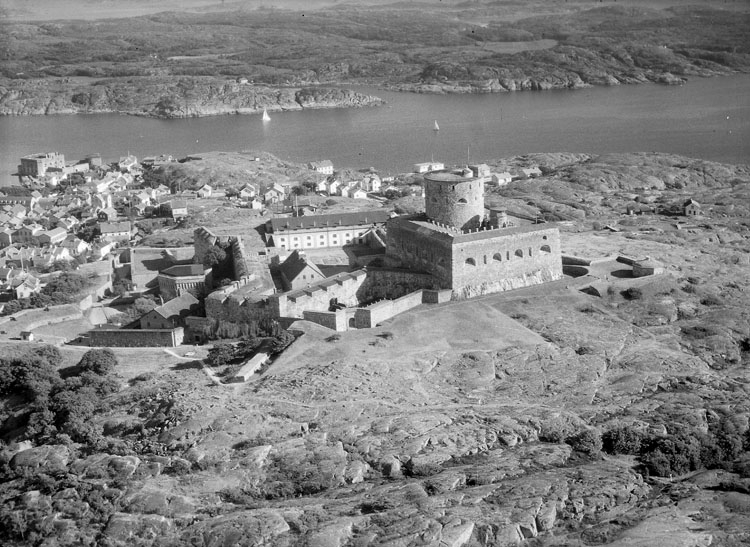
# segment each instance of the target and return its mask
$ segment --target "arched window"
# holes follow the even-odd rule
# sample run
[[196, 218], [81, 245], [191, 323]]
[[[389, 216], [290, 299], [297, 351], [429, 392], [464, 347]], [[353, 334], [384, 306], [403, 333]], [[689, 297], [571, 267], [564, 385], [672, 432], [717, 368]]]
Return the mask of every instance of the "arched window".
[[476, 263], [474, 259], [472, 258], [467, 258], [465, 262], [467, 265], [476, 266]]
[[520, 258], [523, 258], [523, 251], [521, 249], [517, 249], [515, 252], [515, 255]]
[[540, 250], [543, 252], [547, 253], [551, 253], [551, 249], [549, 245], [543, 245]]
[[467, 204], [467, 200], [463, 198], [462, 198], [458, 200], [458, 203], [465, 204]]
[[528, 256], [531, 257], [532, 255], [532, 250], [530, 247], [528, 250]]
[[543, 241], [544, 240], [547, 240], [548, 239], [546, 235], [542, 236]]
[[500, 262], [502, 261], [502, 257], [501, 253], [498, 252], [493, 255], [493, 259], [496, 261]]

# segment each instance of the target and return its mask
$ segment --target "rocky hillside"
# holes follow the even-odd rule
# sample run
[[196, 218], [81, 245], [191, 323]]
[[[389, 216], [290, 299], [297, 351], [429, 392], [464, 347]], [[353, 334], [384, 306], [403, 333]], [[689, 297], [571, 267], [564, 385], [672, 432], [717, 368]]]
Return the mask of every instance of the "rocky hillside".
[[311, 108], [361, 107], [384, 104], [381, 99], [345, 89], [333, 88], [300, 89], [245, 85], [231, 81], [203, 78], [177, 81], [161, 78], [135, 78], [126, 80], [100, 80], [90, 85], [77, 83], [72, 80], [15, 80], [0, 86], [0, 114], [21, 115], [95, 113], [114, 112], [163, 118], [180, 118], [230, 114], [250, 114], [264, 111], [295, 110]]
[[[301, 336], [249, 384], [220, 384], [201, 363], [205, 348], [177, 348], [180, 358], [149, 350], [117, 350], [118, 366], [92, 365], [77, 348], [11, 354], [12, 344], [3, 341], [3, 434], [0, 532], [5, 545], [279, 546], [448, 545], [457, 547], [598, 545], [737, 546], [750, 542], [750, 384], [747, 371], [750, 364], [750, 168], [658, 154], [592, 156], [587, 154], [539, 154], [494, 161], [499, 166], [537, 164], [546, 175], [491, 190], [488, 201], [559, 221], [564, 253], [594, 260], [586, 278], [576, 269], [560, 283], [412, 310], [375, 329], [337, 333], [300, 321]], [[634, 279], [616, 256], [649, 257], [665, 266], [665, 275]], [[702, 203], [704, 217], [686, 219], [676, 209], [689, 195]], [[645, 214], [626, 214], [636, 204]]]

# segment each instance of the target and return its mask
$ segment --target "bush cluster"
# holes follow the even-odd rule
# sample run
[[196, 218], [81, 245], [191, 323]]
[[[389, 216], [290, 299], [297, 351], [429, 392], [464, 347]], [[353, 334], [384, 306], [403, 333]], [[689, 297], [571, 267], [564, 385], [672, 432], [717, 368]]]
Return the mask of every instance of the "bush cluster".
[[646, 472], [652, 475], [664, 477], [679, 475], [702, 468], [716, 468], [731, 469], [742, 452], [750, 449], [750, 434], [740, 430], [730, 416], [723, 416], [710, 423], [708, 433], [686, 427], [676, 426], [674, 432], [667, 435], [650, 435], [640, 431], [631, 426], [620, 426], [606, 431], [602, 437], [604, 451], [611, 454], [628, 454], [638, 456]]
[[[103, 398], [119, 390], [119, 383], [114, 374], [118, 362], [110, 349], [94, 349], [87, 351], [68, 377], [63, 379], [57, 370], [61, 362], [61, 353], [54, 346], [41, 346], [16, 357], [0, 359], [0, 394], [6, 395], [13, 394], [29, 404], [30, 409], [25, 426], [25, 437], [40, 442], [55, 439], [59, 442], [70, 440], [95, 446], [102, 442], [103, 438], [100, 426], [93, 422], [94, 415], [107, 406]], [[20, 424], [4, 416], [0, 434], [7, 434]]]

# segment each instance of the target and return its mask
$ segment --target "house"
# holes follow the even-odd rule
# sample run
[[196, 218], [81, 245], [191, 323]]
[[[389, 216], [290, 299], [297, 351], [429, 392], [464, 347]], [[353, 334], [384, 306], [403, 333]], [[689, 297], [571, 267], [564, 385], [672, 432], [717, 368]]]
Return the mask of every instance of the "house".
[[187, 217], [188, 215], [187, 201], [183, 199], [174, 199], [161, 204], [162, 211], [167, 215], [171, 217], [176, 220], [178, 219]]
[[350, 193], [350, 197], [354, 199], [367, 199], [367, 192], [361, 188], [357, 187], [352, 191]]
[[521, 178], [525, 179], [534, 178], [542, 176], [541, 170], [537, 167], [531, 167], [527, 168], [521, 168]]
[[279, 184], [275, 184], [264, 193], [264, 203], [276, 203], [283, 200], [285, 196], [284, 190]]
[[79, 256], [87, 252], [91, 249], [91, 245], [85, 241], [72, 234], [68, 234], [65, 238], [60, 245], [60, 247], [65, 248], [70, 252], [71, 256]]
[[155, 308], [141, 317], [140, 320], [141, 329], [171, 329], [180, 326], [184, 326], [186, 317], [197, 312], [199, 305], [199, 301], [196, 297], [189, 293], [185, 293], [164, 304]]
[[115, 220], [118, 216], [117, 211], [113, 208], [112, 207], [101, 209], [97, 211], [97, 219], [101, 222], [111, 222]]
[[68, 249], [63, 247], [48, 247], [50, 248], [38, 249], [34, 249], [34, 252], [31, 257], [31, 262], [35, 268], [43, 268], [51, 266], [56, 263], [63, 262], [68, 262], [72, 260], [72, 257]]
[[327, 181], [326, 186], [326, 190], [329, 195], [336, 195], [340, 194], [340, 187], [342, 186], [342, 182], [338, 180], [333, 180], [331, 181]]
[[249, 199], [254, 198], [257, 194], [257, 189], [254, 185], [247, 183], [239, 190], [238, 195], [240, 199]]
[[302, 251], [294, 250], [279, 267], [279, 274], [285, 291], [300, 289], [305, 287], [314, 282], [325, 278], [326, 277], [315, 264], [307, 261], [305, 254]]
[[163, 184], [160, 184], [160, 185], [153, 189], [153, 197], [156, 198], [160, 196], [169, 195], [171, 192], [169, 187]]
[[15, 231], [7, 227], [0, 230], [0, 248], [7, 247], [13, 243], [13, 232]]
[[700, 216], [703, 214], [701, 206], [698, 202], [690, 198], [683, 204], [683, 212], [685, 216]]
[[491, 177], [491, 182], [498, 185], [505, 185], [511, 182], [513, 177], [510, 173], [506, 171], [506, 172], [497, 173], [493, 173]]
[[254, 210], [262, 210], [264, 207], [264, 203], [257, 197], [254, 198], [247, 203], [248, 207]]
[[37, 236], [38, 244], [51, 246], [60, 243], [66, 239], [67, 233], [66, 229], [60, 228], [55, 228], [43, 232]]
[[91, 205], [98, 208], [102, 209], [113, 208], [112, 195], [108, 193], [103, 193], [101, 194], [96, 194], [92, 196], [92, 201]]
[[427, 162], [414, 164], [413, 169], [413, 173], [421, 174], [435, 171], [439, 171], [445, 169], [444, 163], [431, 161], [432, 162]]
[[42, 285], [38, 279], [29, 274], [24, 276], [19, 276], [13, 279], [10, 283], [16, 299], [21, 299], [28, 298], [35, 294], [39, 293], [42, 289]]
[[108, 242], [127, 241], [133, 236], [133, 230], [130, 221], [123, 221], [121, 222], [100, 222], [99, 227], [102, 241]]
[[199, 188], [196, 193], [199, 198], [206, 198], [211, 197], [213, 190], [213, 189], [210, 185], [206, 184], [205, 184]]
[[129, 172], [138, 166], [137, 156], [129, 155], [125, 157], [121, 157], [118, 163], [118, 169], [122, 172]]
[[13, 243], [30, 244], [37, 244], [37, 238], [44, 230], [40, 225], [36, 224], [24, 225], [18, 228], [13, 234]]
[[329, 160], [322, 160], [308, 163], [308, 168], [318, 173], [329, 175], [332, 175], [334, 171], [332, 162]]

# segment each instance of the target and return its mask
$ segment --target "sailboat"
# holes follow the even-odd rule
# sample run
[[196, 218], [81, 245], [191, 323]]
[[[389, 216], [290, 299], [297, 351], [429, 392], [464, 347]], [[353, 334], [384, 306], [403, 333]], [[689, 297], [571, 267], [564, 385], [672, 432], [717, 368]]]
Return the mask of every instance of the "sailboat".
[[271, 119], [266, 109], [264, 109], [262, 117], [262, 121], [265, 122], [269, 122]]
[[433, 130], [437, 132], [440, 129], [438, 124], [437, 120], [435, 120]]

